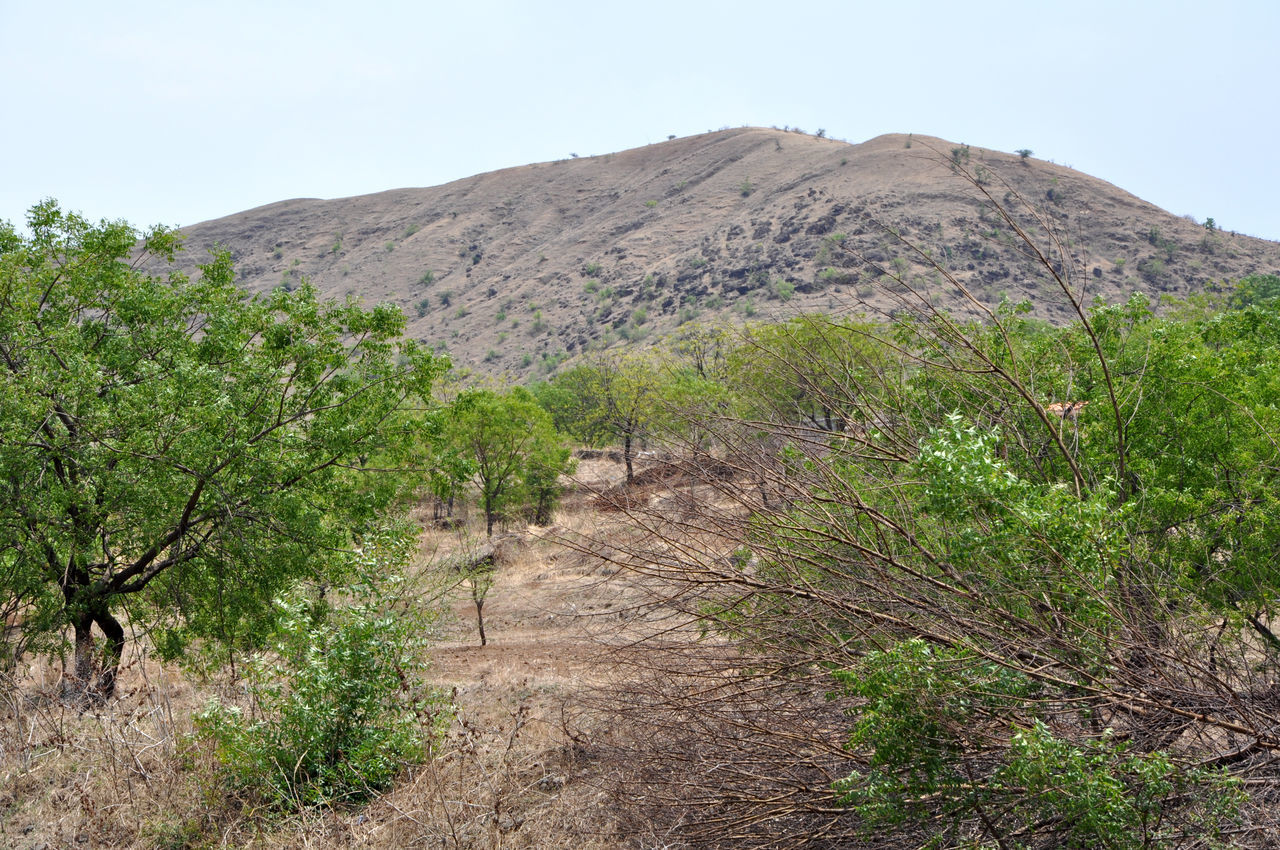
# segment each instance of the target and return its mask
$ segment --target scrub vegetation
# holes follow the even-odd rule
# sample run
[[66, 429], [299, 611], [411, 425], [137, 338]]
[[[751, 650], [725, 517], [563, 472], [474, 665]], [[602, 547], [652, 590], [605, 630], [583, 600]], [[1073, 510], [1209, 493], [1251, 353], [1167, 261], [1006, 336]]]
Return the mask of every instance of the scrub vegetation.
[[[1049, 218], [969, 171], [967, 148], [949, 161], [990, 203], [990, 224], [1015, 239], [1071, 320], [1051, 325], [1022, 304], [976, 294], [930, 252], [882, 228], [874, 256], [832, 239], [830, 257], [876, 287], [875, 297], [840, 309], [732, 328], [687, 321], [653, 348], [593, 348], [530, 387], [505, 387], [449, 372], [447, 360], [404, 338], [400, 310], [321, 300], [307, 283], [252, 297], [235, 288], [229, 256], [216, 252], [195, 275], [139, 272], [139, 249], [164, 261], [178, 248], [174, 234], [85, 221], [47, 202], [32, 209], [28, 235], [0, 228], [0, 580], [5, 668], [0, 716], [0, 836], [15, 846], [219, 847], [1266, 847], [1277, 831], [1277, 550], [1280, 546], [1280, 277], [1258, 273], [1181, 299], [1096, 301]], [[464, 621], [474, 605], [480, 646]]]

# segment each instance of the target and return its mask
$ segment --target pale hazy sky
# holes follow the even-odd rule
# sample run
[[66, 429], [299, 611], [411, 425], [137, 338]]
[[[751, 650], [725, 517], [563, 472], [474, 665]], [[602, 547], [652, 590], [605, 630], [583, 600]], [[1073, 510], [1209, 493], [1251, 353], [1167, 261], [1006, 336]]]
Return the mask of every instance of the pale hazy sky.
[[50, 196], [91, 217], [125, 218], [135, 224], [189, 224], [291, 197], [337, 197], [411, 186], [429, 186], [507, 166], [615, 151], [726, 126], [793, 126], [858, 143], [886, 132], [913, 132], [1005, 151], [1021, 148], [1104, 179], [1179, 215], [1212, 216], [1224, 228], [1280, 240], [1280, 64], [1280, 4], [1277, 0], [1008, 2], [989, 0], [834, 2], [791, 0], [720, 2], [448, 2], [180, 2], [23, 2], [0, 0], [0, 115], [0, 218], [20, 224], [29, 205]]

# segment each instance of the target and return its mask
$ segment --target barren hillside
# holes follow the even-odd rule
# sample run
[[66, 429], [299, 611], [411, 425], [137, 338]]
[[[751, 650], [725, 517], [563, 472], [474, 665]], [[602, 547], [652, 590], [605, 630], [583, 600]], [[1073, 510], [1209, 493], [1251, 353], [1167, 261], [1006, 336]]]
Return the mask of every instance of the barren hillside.
[[886, 135], [858, 145], [774, 129], [745, 128], [679, 139], [605, 156], [541, 163], [484, 174], [432, 188], [404, 189], [345, 199], [284, 201], [187, 228], [187, 262], [194, 263], [216, 242], [231, 249], [246, 287], [259, 291], [309, 278], [324, 294], [399, 303], [410, 320], [410, 335], [449, 350], [458, 364], [517, 377], [550, 369], [588, 344], [654, 338], [686, 321], [789, 315], [799, 310], [889, 308], [873, 284], [886, 269], [947, 298], [924, 257], [908, 258], [887, 226], [923, 249], [986, 300], [1030, 298], [1040, 315], [1061, 321], [1069, 317], [1041, 271], [1020, 254], [1008, 228], [952, 162], [975, 176], [995, 199], [1017, 207], [1015, 193], [1040, 211], [1073, 258], [1065, 267], [1074, 285], [1113, 301], [1135, 291], [1183, 294], [1213, 282], [1280, 269], [1280, 244], [1213, 230], [1161, 210], [1101, 180], [1058, 165], [920, 136]]

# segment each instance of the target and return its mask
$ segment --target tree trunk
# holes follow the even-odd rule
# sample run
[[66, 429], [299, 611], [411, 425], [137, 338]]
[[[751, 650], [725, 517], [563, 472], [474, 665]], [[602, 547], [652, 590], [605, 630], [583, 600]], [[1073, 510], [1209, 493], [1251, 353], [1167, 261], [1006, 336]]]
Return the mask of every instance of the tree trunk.
[[476, 597], [474, 600], [477, 613], [478, 628], [480, 639], [480, 644], [482, 647], [486, 646], [487, 641], [484, 627], [483, 614], [483, 607], [484, 601], [483, 597]]
[[624, 456], [626, 471], [626, 482], [629, 486], [633, 482], [634, 476], [632, 458], [632, 434], [629, 430], [624, 437]]
[[533, 525], [540, 527], [545, 527], [551, 523], [551, 507], [552, 501], [550, 497], [546, 495], [540, 495], [536, 504]]
[[111, 697], [114, 693], [116, 678], [123, 651], [125, 640], [123, 627], [115, 617], [107, 610], [102, 610], [95, 615], [94, 619], [106, 638], [105, 656], [102, 662], [102, 669], [97, 682], [97, 690], [103, 699]]
[[76, 616], [73, 622], [75, 638], [75, 650], [73, 672], [73, 680], [77, 689], [83, 692], [88, 690], [90, 681], [93, 675], [96, 661], [94, 650], [94, 641], [92, 633], [92, 617], [87, 614]]
[[[100, 608], [90, 613], [79, 615], [74, 619], [75, 649], [73, 672], [74, 687], [83, 696], [104, 700], [113, 696], [125, 641], [124, 629], [117, 619], [105, 609]], [[91, 627], [96, 623], [107, 640], [102, 652], [98, 653]]]

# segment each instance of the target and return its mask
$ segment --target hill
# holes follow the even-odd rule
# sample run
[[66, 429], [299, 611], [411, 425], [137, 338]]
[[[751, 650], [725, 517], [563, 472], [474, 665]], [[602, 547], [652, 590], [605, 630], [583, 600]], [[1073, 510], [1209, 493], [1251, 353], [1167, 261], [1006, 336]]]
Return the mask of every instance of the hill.
[[892, 304], [874, 284], [886, 269], [934, 292], [934, 297], [951, 305], [934, 269], [903, 251], [896, 235], [921, 246], [988, 303], [1028, 298], [1039, 315], [1062, 322], [1070, 318], [1065, 306], [974, 186], [957, 174], [958, 166], [977, 178], [994, 198], [1016, 208], [1019, 196], [1036, 209], [1069, 251], [1071, 284], [1112, 301], [1132, 292], [1185, 294], [1224, 279], [1280, 269], [1280, 243], [1217, 231], [1161, 210], [1102, 180], [1055, 164], [921, 136], [887, 135], [857, 144], [774, 129], [742, 128], [683, 138], [613, 154], [542, 163], [488, 173], [432, 188], [403, 189], [344, 199], [283, 201], [187, 228], [187, 262], [194, 263], [215, 243], [231, 249], [245, 287], [258, 292], [308, 279], [324, 294], [398, 303], [407, 312], [411, 335], [449, 350], [457, 363], [516, 377], [546, 370], [588, 345], [654, 338], [692, 319], [733, 321], [812, 310], [888, 309]]

